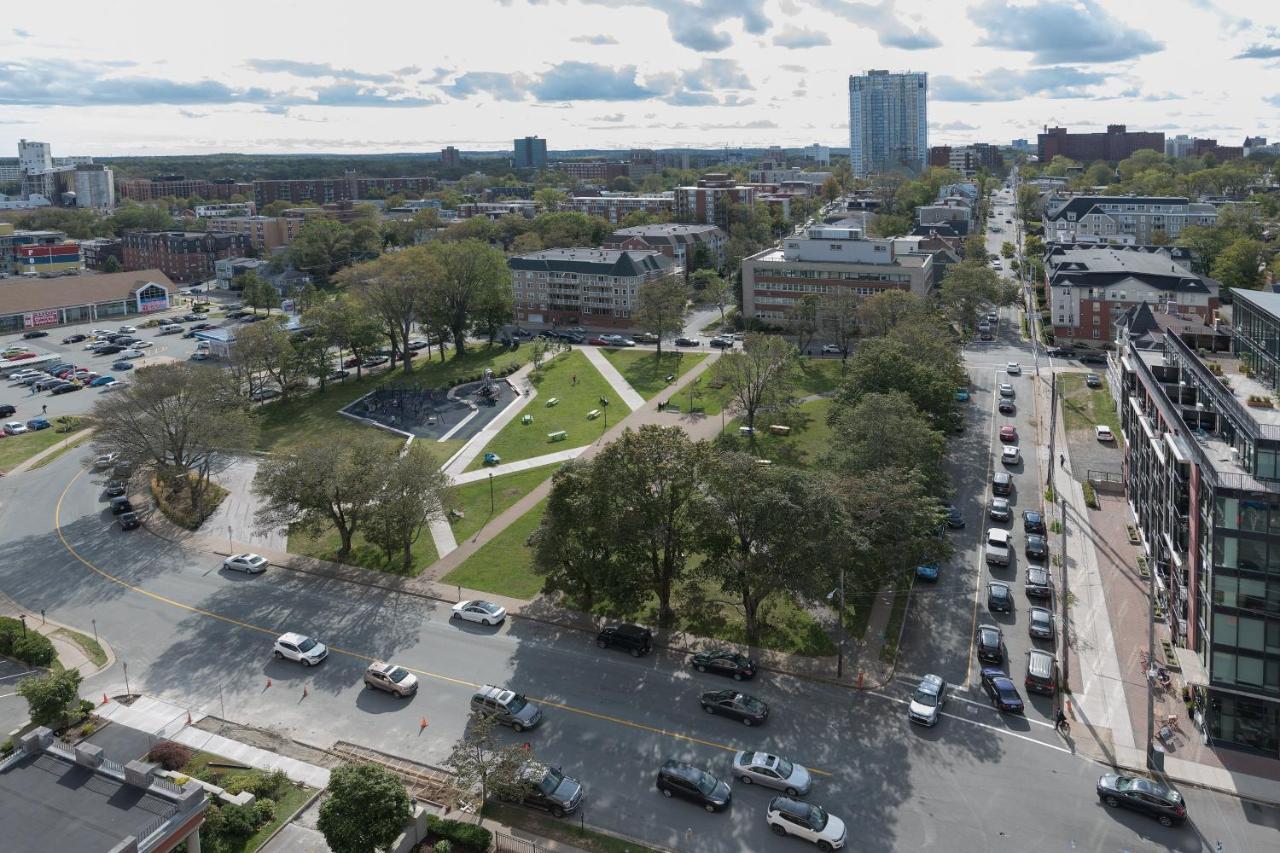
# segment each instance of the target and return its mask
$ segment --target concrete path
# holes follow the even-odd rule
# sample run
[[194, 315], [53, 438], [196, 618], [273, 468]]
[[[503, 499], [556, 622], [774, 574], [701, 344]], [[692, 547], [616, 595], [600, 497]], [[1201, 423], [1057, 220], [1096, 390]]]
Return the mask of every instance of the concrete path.
[[428, 524], [428, 528], [433, 540], [438, 555], [442, 556], [449, 553], [457, 547], [456, 539], [453, 533], [452, 528], [447, 517], [432, 518]]
[[201, 527], [212, 535], [226, 535], [231, 527], [230, 537], [237, 543], [249, 549], [260, 547], [287, 551], [287, 532], [277, 529], [261, 532], [255, 528], [254, 516], [261, 503], [252, 491], [252, 484], [258, 470], [259, 458], [251, 456], [237, 457], [229, 466], [213, 476], [214, 482], [226, 489], [229, 493]]
[[444, 467], [445, 473], [455, 476], [462, 473], [483, 450], [490, 440], [518, 415], [537, 395], [537, 391], [527, 379], [533, 368], [532, 364], [527, 364], [507, 377], [512, 387], [519, 390], [520, 396], [515, 400], [471, 438], [463, 448], [448, 461]]
[[496, 477], [565, 461], [575, 458], [587, 450], [587, 446], [582, 446], [513, 462], [462, 473], [453, 477], [454, 483], [460, 485], [485, 479], [491, 474]]
[[625, 378], [599, 348], [589, 346], [579, 348], [606, 380], [614, 390], [633, 412], [643, 406], [645, 402], [644, 398], [632, 388]]

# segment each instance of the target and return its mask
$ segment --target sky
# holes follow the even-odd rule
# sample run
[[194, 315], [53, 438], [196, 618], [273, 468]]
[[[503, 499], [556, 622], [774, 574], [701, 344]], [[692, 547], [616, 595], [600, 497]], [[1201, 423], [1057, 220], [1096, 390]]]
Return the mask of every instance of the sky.
[[60, 0], [53, 14], [39, 3], [7, 4], [0, 28], [0, 156], [15, 156], [19, 137], [51, 142], [55, 154], [376, 153], [437, 150], [447, 144], [466, 150], [510, 150], [514, 136], [540, 135], [551, 149], [848, 145], [848, 77], [871, 68], [929, 73], [929, 144], [1032, 140], [1044, 124], [1098, 132], [1108, 124], [1218, 138], [1221, 144], [1239, 145], [1247, 134], [1280, 138], [1280, 4], [1258, 0], [512, 0], [227, 0], [195, 8], [150, 0]]

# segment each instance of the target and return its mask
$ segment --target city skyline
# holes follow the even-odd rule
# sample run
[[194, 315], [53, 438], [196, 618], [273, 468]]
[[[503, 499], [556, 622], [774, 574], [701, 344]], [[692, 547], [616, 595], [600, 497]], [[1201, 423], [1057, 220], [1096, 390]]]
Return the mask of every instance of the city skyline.
[[339, 31], [344, 8], [328, 3], [254, 5], [235, 1], [176, 35], [141, 2], [121, 3], [108, 22], [73, 0], [55, 25], [35, 10], [10, 9], [0, 41], [0, 150], [11, 150], [20, 137], [49, 140], [59, 152], [110, 155], [151, 154], [432, 151], [451, 144], [465, 150], [511, 150], [512, 138], [537, 134], [554, 149], [848, 144], [848, 77], [876, 68], [929, 73], [929, 145], [1033, 138], [1044, 124], [1099, 131], [1109, 124], [1211, 137], [1237, 146], [1246, 135], [1280, 136], [1280, 30], [1273, 22], [1248, 18], [1250, 4], [1179, 0], [1162, 7], [1159, 27], [1143, 11], [1112, 0], [1083, 0], [1070, 4], [975, 0], [944, 6], [913, 0], [862, 3], [840, 0], [478, 0], [446, 11], [387, 5], [361, 29]]

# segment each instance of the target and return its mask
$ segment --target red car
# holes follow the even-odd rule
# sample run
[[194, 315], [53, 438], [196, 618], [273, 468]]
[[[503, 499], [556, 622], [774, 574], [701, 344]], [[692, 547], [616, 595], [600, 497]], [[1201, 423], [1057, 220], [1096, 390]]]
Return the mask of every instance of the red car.
[[19, 352], [17, 353], [12, 353], [4, 356], [4, 359], [9, 361], [20, 360], [34, 357], [34, 353], [28, 352]]
[[355, 367], [361, 363], [361, 359], [357, 357], [352, 357], [343, 362], [343, 367], [348, 368]]
[[603, 339], [599, 337], [593, 337], [588, 339], [587, 343], [591, 345], [600, 346], [607, 346], [610, 344]]
[[1005, 425], [1000, 428], [999, 435], [1001, 441], [1006, 443], [1011, 442], [1016, 442], [1018, 439], [1016, 428], [1012, 425]]

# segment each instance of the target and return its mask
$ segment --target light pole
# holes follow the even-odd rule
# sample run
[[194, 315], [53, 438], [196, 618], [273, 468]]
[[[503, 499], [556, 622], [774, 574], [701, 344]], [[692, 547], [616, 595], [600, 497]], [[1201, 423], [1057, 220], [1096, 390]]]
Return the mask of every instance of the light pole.
[[233, 527], [230, 525], [228, 525], [228, 545], [229, 555], [234, 553], [234, 548], [232, 542]]
[[25, 637], [27, 634], [26, 619], [26, 614], [20, 614], [19, 616], [22, 626], [23, 636]]
[[131, 696], [131, 690], [128, 679], [128, 671], [127, 662], [123, 662], [123, 668], [124, 676], [126, 683], [126, 696]]
[[97, 632], [96, 627], [96, 619], [91, 619], [92, 626], [93, 630], [95, 643], [99, 641]]
[[490, 496], [490, 512], [491, 518], [495, 511], [494, 488], [494, 480], [492, 471], [490, 471], [488, 475]]

